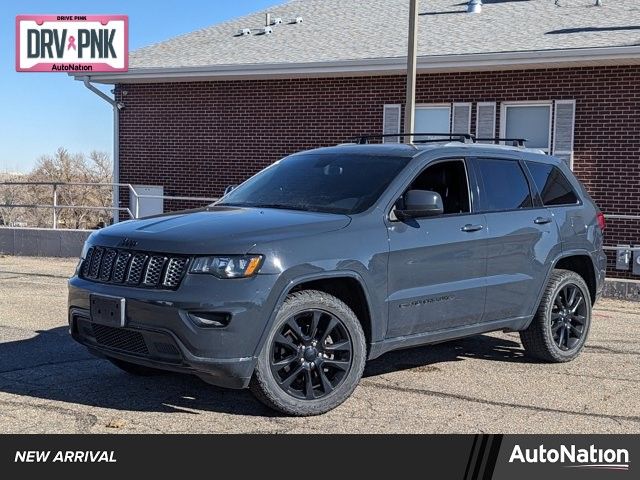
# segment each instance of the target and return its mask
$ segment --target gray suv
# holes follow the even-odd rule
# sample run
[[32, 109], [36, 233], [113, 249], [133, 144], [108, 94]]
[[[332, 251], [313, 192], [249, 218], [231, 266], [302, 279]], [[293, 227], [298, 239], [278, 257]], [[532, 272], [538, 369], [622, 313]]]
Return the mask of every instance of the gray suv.
[[583, 347], [590, 327], [592, 306], [602, 290], [605, 272], [603, 245], [604, 216], [563, 161], [525, 147], [476, 143], [470, 135], [443, 141], [420, 137], [412, 144], [348, 144], [297, 153], [272, 164], [206, 208], [123, 222], [93, 233], [86, 243], [76, 274], [69, 280], [69, 318], [71, 335], [79, 342], [131, 374], [148, 374], [162, 370], [192, 373], [212, 384], [232, 388], [249, 388], [265, 404], [289, 415], [323, 414], [343, 402], [358, 385], [366, 361], [393, 350], [495, 331], [519, 331], [526, 354], [546, 362], [566, 362], [576, 357]]

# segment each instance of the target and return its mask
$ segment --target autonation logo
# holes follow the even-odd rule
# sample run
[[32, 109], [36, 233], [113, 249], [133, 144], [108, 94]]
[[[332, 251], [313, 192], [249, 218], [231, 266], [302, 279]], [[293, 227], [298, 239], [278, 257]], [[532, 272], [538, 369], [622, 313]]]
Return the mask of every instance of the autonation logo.
[[509, 463], [561, 463], [563, 467], [576, 468], [598, 469], [615, 470], [630, 470], [629, 451], [626, 449], [604, 449], [595, 447], [595, 445], [590, 445], [589, 448], [578, 448], [574, 445], [562, 445], [558, 448], [547, 448], [543, 445], [540, 445], [536, 448], [523, 448], [516, 443], [509, 459]]

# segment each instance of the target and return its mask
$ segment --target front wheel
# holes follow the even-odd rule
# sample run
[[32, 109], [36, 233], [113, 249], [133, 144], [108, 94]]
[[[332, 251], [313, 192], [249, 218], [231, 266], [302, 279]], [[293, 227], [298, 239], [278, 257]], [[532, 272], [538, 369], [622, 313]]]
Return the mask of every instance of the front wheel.
[[578, 356], [584, 345], [589, 331], [591, 320], [591, 299], [589, 290], [583, 278], [574, 272], [558, 269], [553, 271], [536, 314], [529, 327], [520, 333], [521, 340], [527, 354], [544, 361], [553, 363], [566, 362], [572, 360]]
[[366, 358], [365, 337], [361, 326], [353, 311], [342, 301], [324, 292], [312, 290], [307, 290], [289, 294], [278, 314], [258, 359], [256, 370], [250, 385], [252, 393], [267, 406], [289, 415], [304, 416], [322, 414], [338, 406], [350, 396], [361, 378]]

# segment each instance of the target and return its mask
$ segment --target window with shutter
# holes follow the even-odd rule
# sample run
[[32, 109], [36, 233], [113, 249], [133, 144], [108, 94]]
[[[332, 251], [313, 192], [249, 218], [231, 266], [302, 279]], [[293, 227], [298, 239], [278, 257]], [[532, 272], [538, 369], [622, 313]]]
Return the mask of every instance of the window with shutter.
[[[476, 137], [481, 138], [495, 138], [496, 111], [496, 102], [477, 102], [476, 127]], [[481, 142], [482, 143], [494, 143], [489, 141]]]
[[[383, 112], [383, 134], [395, 134], [400, 133], [401, 109], [401, 105], [393, 104], [385, 104]], [[387, 137], [383, 138], [383, 143], [399, 143], [399, 137]]]
[[565, 161], [572, 169], [574, 136], [575, 114], [575, 100], [559, 100], [555, 102], [555, 114], [554, 131], [553, 154], [557, 157]]
[[[418, 104], [415, 109], [415, 121], [414, 132], [421, 133], [436, 133], [449, 134], [451, 126], [451, 104]], [[443, 137], [424, 135], [420, 135], [413, 138], [416, 140], [438, 139]]]
[[467, 134], [470, 133], [471, 115], [471, 110], [472, 106], [471, 103], [453, 103], [453, 110], [452, 129], [451, 133], [463, 133]]
[[513, 138], [522, 138], [526, 140], [527, 147], [540, 149], [546, 153], [550, 153], [551, 147], [551, 123], [552, 101], [537, 101], [533, 102], [501, 102], [501, 119], [500, 137]]

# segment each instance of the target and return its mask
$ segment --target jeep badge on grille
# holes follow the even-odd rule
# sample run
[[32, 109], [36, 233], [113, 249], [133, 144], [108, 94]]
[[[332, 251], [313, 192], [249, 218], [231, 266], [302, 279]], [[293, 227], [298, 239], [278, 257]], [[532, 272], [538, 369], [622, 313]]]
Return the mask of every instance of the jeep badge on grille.
[[138, 243], [137, 241], [129, 238], [125, 238], [117, 245], [121, 247], [132, 248], [136, 247]]

